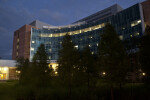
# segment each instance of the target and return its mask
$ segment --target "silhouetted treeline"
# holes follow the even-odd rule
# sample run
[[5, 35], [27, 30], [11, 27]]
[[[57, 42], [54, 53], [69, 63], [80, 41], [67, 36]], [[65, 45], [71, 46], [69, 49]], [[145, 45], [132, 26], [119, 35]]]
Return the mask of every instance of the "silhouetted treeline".
[[[51, 100], [49, 99], [58, 100], [88, 100], [130, 100], [139, 100], [134, 97], [132, 98], [133, 93], [132, 86], [125, 86], [129, 82], [133, 82], [132, 77], [128, 77], [130, 73], [137, 73], [134, 77], [139, 78], [140, 81], [134, 81], [137, 82], [146, 82], [143, 79], [148, 81], [150, 79], [149, 76], [150, 71], [149, 64], [150, 52], [150, 45], [147, 45], [150, 43], [150, 39], [149, 35], [144, 35], [142, 39], [141, 38], [140, 52], [137, 52], [139, 58], [136, 63], [138, 67], [135, 67], [131, 70], [134, 64], [132, 58], [132, 54], [128, 54], [125, 49], [122, 42], [119, 38], [115, 30], [112, 25], [106, 24], [102, 34], [100, 34], [101, 38], [97, 50], [97, 54], [93, 54], [89, 45], [85, 46], [82, 51], [79, 51], [77, 46], [72, 42], [70, 35], [66, 34], [63, 39], [62, 43], [62, 47], [59, 52], [58, 66], [57, 70], [58, 74], [56, 76], [53, 72], [53, 69], [49, 66], [47, 54], [45, 48], [43, 44], [41, 44], [34, 56], [32, 62], [29, 62], [29, 60], [25, 60], [21, 58], [17, 60], [17, 64], [18, 68], [21, 72], [19, 76], [19, 83], [16, 91], [17, 91], [18, 95], [17, 96], [18, 100]], [[147, 27], [145, 33], [149, 34], [150, 30], [149, 27]], [[142, 99], [142, 96], [138, 97]], [[128, 88], [131, 87], [131, 89]], [[141, 92], [136, 92], [139, 93]]]

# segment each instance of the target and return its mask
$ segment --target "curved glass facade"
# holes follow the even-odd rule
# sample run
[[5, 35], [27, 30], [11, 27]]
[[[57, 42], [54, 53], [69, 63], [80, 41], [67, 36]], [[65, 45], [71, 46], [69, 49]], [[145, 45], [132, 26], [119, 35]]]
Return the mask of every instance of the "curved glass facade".
[[[91, 49], [92, 53], [95, 54], [97, 53], [97, 47], [100, 40], [100, 35], [103, 31], [103, 29], [106, 23], [110, 23], [113, 25], [117, 32], [120, 39], [124, 41], [128, 41], [126, 45], [125, 46], [126, 48], [130, 46], [132, 44], [131, 42], [132, 38], [136, 37], [137, 38], [141, 37], [143, 33], [143, 27], [144, 23], [143, 23], [141, 15], [140, 4], [137, 4], [133, 6], [115, 14], [115, 15], [110, 16], [100, 20], [90, 23], [85, 23], [67, 26], [57, 27], [52, 27], [45, 29], [40, 29], [32, 28], [31, 33], [30, 55], [30, 60], [31, 60], [34, 54], [41, 43], [43, 43], [44, 44], [50, 60], [57, 60], [58, 58], [58, 53], [61, 47], [61, 44], [64, 36], [67, 32], [71, 37], [74, 44], [75, 42], [75, 47], [81, 50], [86, 46], [88, 45]], [[136, 43], [135, 46], [136, 48]]]

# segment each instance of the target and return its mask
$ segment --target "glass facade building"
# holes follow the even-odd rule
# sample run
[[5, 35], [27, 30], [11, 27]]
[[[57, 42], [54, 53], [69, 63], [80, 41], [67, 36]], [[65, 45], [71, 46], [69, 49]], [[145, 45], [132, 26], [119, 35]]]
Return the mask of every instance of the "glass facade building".
[[[31, 60], [37, 49], [40, 45], [42, 42], [45, 46], [45, 48], [50, 60], [57, 60], [59, 55], [58, 54], [59, 50], [60, 50], [63, 38], [65, 34], [69, 34], [70, 35], [75, 46], [78, 50], [82, 50], [84, 47], [88, 45], [90, 47], [92, 54], [96, 54], [97, 52], [97, 47], [100, 40], [100, 34], [104, 33], [103, 32], [103, 28], [104, 28], [106, 23], [111, 23], [114, 27], [119, 37], [123, 42], [126, 49], [133, 49], [137, 48], [139, 38], [143, 35], [145, 27], [144, 22], [142, 9], [141, 4], [138, 3], [128, 8], [111, 14], [106, 16], [105, 15], [97, 17], [96, 19], [90, 20], [91, 19], [90, 17], [88, 21], [86, 21], [88, 18], [84, 21], [84, 20], [77, 21], [77, 22], [70, 25], [64, 26], [43, 26], [43, 28], [37, 28], [33, 27], [31, 28], [30, 45], [30, 60]], [[136, 42], [134, 41], [132, 40], [136, 40]]]

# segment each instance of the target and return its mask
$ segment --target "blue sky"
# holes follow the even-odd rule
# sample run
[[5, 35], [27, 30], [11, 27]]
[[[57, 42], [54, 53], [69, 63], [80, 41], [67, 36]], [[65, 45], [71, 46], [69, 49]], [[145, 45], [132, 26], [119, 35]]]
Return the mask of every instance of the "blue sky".
[[13, 35], [15, 30], [16, 30], [25, 24], [28, 24], [35, 20], [39, 20], [52, 25], [64, 25], [69, 24], [87, 16], [110, 6], [117, 3], [117, 5], [118, 3], [121, 7], [126, 8], [144, 0], [0, 0], [0, 57], [2, 57], [4, 59], [11, 59], [13, 42]]

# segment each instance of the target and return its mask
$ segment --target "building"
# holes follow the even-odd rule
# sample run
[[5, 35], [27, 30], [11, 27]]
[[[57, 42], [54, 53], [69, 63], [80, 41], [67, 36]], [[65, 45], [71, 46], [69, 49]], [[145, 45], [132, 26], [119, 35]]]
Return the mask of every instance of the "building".
[[13, 80], [17, 79], [17, 74], [18, 74], [16, 70], [16, 66], [15, 68], [16, 65], [15, 60], [0, 60], [0, 80]]
[[126, 9], [121, 8], [120, 6], [116, 4], [101, 11], [75, 22], [72, 24], [64, 26], [53, 26], [39, 21], [35, 21], [28, 25], [25, 25], [16, 31], [15, 31], [14, 35], [13, 50], [13, 54], [12, 59], [17, 59], [18, 57], [22, 57], [30, 59], [31, 62], [33, 57], [33, 56], [40, 45], [42, 42], [45, 46], [45, 48], [50, 60], [57, 60], [58, 58], [58, 52], [61, 47], [61, 45], [64, 35], [68, 33], [71, 37], [73, 42], [75, 43], [75, 47], [79, 50], [83, 50], [84, 47], [88, 45], [92, 51], [92, 55], [97, 53], [97, 47], [100, 40], [100, 35], [103, 31], [103, 29], [106, 23], [110, 23], [113, 25], [117, 32], [119, 37], [123, 42], [126, 49], [130, 51], [137, 50], [138, 45], [138, 41], [141, 36], [143, 36], [145, 29], [145, 25], [150, 25], [150, 6], [149, 8], [150, 1], [144, 1], [146, 2], [138, 3]]
[[150, 0], [148, 0], [146, 1], [141, 3], [142, 5], [144, 17], [145, 23], [146, 24], [150, 26], [150, 12], [149, 14], [150, 10]]
[[23, 57], [25, 59], [29, 59], [30, 55], [30, 44], [31, 32], [31, 28], [35, 28], [40, 29], [44, 27], [42, 26], [49, 26], [48, 24], [41, 22], [36, 20], [36, 21], [33, 22], [29, 25], [27, 25], [27, 24], [23, 26], [14, 32], [13, 46], [12, 59], [15, 60], [20, 57]]

